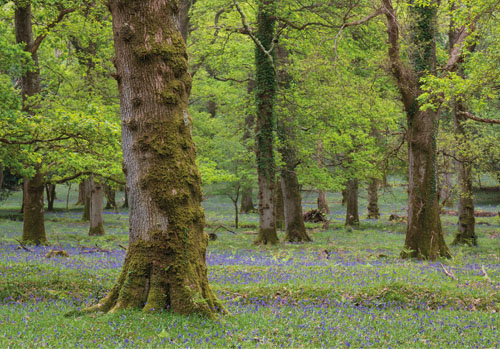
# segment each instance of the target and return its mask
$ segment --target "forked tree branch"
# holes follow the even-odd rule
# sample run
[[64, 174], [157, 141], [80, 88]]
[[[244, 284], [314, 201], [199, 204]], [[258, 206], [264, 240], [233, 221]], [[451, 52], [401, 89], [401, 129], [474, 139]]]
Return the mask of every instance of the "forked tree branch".
[[76, 9], [74, 8], [70, 8], [66, 9], [61, 9], [56, 19], [45, 27], [42, 31], [42, 35], [41, 33], [35, 40], [33, 45], [30, 50], [32, 54], [36, 53], [39, 47], [42, 42], [46, 37], [49, 31], [65, 18], [65, 16], [70, 13], [76, 11]]

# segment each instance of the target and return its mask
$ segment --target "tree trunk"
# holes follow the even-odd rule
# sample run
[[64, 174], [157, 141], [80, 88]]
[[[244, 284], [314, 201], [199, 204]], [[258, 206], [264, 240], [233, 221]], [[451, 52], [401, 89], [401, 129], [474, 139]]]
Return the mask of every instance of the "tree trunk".
[[103, 188], [102, 184], [92, 178], [89, 179], [90, 193], [90, 219], [89, 236], [99, 236], [105, 234], [103, 222], [103, 196], [104, 198]]
[[92, 191], [91, 180], [88, 178], [84, 180], [84, 184], [85, 188], [84, 191], [85, 195], [84, 200], [84, 209], [82, 215], [82, 221], [89, 221], [90, 219], [91, 196], [91, 189]]
[[105, 209], [112, 209], [117, 210], [117, 206], [115, 197], [116, 195], [115, 190], [112, 189], [111, 186], [104, 184], [103, 185], [104, 193], [107, 201]]
[[124, 189], [124, 201], [122, 207], [123, 208], [129, 208], [129, 192], [127, 186], [125, 186]]
[[438, 113], [431, 110], [421, 111], [418, 99], [422, 92], [420, 84], [420, 79], [430, 72], [435, 72], [436, 57], [435, 50], [435, 44], [437, 9], [437, 2], [432, 0], [430, 4], [414, 4], [409, 7], [410, 17], [413, 21], [409, 35], [411, 47], [410, 56], [411, 66], [407, 67], [401, 61], [399, 46], [399, 30], [396, 12], [392, 6], [391, 0], [381, 0], [384, 6], [387, 23], [389, 46], [388, 52], [391, 64], [392, 71], [398, 83], [407, 116], [407, 136], [409, 155], [409, 185], [408, 208], [408, 222], [404, 249], [401, 254], [403, 258], [414, 257], [434, 260], [439, 257], [450, 257], [450, 252], [445, 242], [443, 234], [439, 215], [440, 211], [437, 188], [437, 134], [439, 123]]
[[240, 213], [247, 213], [254, 212], [255, 208], [253, 202], [252, 193], [252, 189], [251, 187], [247, 187], [242, 190], [242, 196], [240, 206]]
[[[466, 160], [461, 161], [456, 161], [455, 163], [457, 175], [457, 182], [459, 190], [458, 215], [458, 231], [452, 244], [466, 244], [472, 246], [477, 246], [477, 236], [475, 232], [475, 223], [474, 208], [472, 170], [472, 163]], [[463, 125], [467, 118], [458, 112], [466, 110], [460, 102], [455, 102], [454, 114], [455, 124], [455, 132], [458, 138], [464, 140], [468, 137]]]
[[276, 229], [283, 230], [285, 225], [284, 201], [283, 192], [280, 183], [280, 178], [278, 177], [275, 188], [275, 213]]
[[331, 212], [330, 211], [327, 200], [326, 192], [327, 191], [322, 189], [318, 191], [317, 205], [318, 209], [318, 210], [326, 214], [328, 214]]
[[[297, 158], [296, 133], [296, 129], [294, 123], [294, 118], [295, 112], [294, 108], [284, 104], [283, 100], [279, 100], [285, 112], [279, 114], [277, 131], [280, 142], [279, 151], [284, 162], [280, 168], [280, 185], [278, 190], [281, 194], [284, 220], [286, 232], [284, 241], [293, 242], [300, 242], [311, 241], [305, 229], [302, 207], [300, 187], [296, 172], [296, 168], [299, 163]], [[284, 91], [288, 89], [293, 77], [288, 73], [289, 55], [288, 50], [282, 45], [278, 45], [277, 49], [278, 75], [278, 83], [280, 88]]]
[[[322, 189], [321, 188], [318, 192], [317, 204], [318, 208], [319, 211], [324, 213], [329, 215], [330, 211], [329, 206], [328, 206], [326, 190]], [[324, 163], [323, 152], [323, 142], [319, 139], [317, 146], [317, 158], [316, 160], [319, 168], [322, 168]]]
[[86, 195], [85, 190], [85, 181], [81, 181], [79, 184], [78, 193], [78, 201], [74, 204], [77, 205], [84, 205], [85, 203], [85, 199]]
[[30, 179], [24, 181], [24, 215], [23, 228], [22, 241], [26, 243], [32, 243], [38, 245], [47, 243], [44, 222], [44, 177], [37, 169], [35, 176]]
[[0, 191], [3, 187], [3, 166], [1, 162], [0, 165]]
[[380, 214], [378, 204], [378, 191], [379, 181], [375, 178], [371, 178], [370, 180], [369, 178], [368, 193], [368, 218], [371, 219], [378, 219], [380, 218]]
[[346, 203], [346, 213], [345, 226], [359, 226], [358, 202], [358, 179], [352, 179], [347, 182], [345, 193]]
[[[32, 18], [31, 5], [29, 2], [22, 2], [16, 6], [15, 13], [15, 23], [16, 43], [24, 44], [24, 50], [31, 53], [32, 60], [35, 68], [25, 72], [21, 79], [21, 91], [23, 104], [22, 109], [29, 116], [36, 107], [30, 99], [40, 93], [41, 89], [40, 80], [40, 74], [36, 49], [32, 50], [34, 46], [34, 42], [31, 19]], [[37, 244], [45, 243], [46, 239], [44, 223], [44, 177], [40, 170], [40, 166], [35, 166], [35, 175], [31, 178], [25, 178], [24, 188], [23, 211], [24, 220], [22, 241], [31, 242]]]
[[[279, 240], [276, 232], [275, 217], [275, 204], [274, 199], [275, 191], [275, 177], [276, 169], [273, 146], [275, 129], [276, 128], [275, 111], [276, 77], [273, 63], [261, 48], [255, 47], [256, 82], [256, 103], [257, 109], [256, 132], [257, 142], [256, 153], [259, 193], [259, 232], [255, 243], [270, 244], [277, 244]], [[258, 5], [257, 26], [256, 36], [266, 50], [270, 49], [274, 38], [275, 24], [275, 0], [261, 0]]]
[[122, 143], [124, 158], [124, 169], [130, 194], [130, 228], [129, 247], [122, 271], [111, 292], [92, 309], [111, 312], [125, 308], [142, 308], [148, 311], [168, 308], [175, 312], [186, 314], [196, 312], [211, 315], [223, 308], [209, 287], [205, 259], [208, 236], [204, 232], [204, 212], [201, 206], [201, 178], [195, 163], [195, 148], [191, 137], [192, 121], [187, 110], [191, 81], [188, 71], [186, 48], [181, 35], [175, 26], [177, 7], [174, 1], [140, 0], [124, 1], [112, 0], [108, 2], [112, 14], [115, 49], [115, 59], [120, 98], [122, 125]]
[[48, 209], [46, 209], [50, 212], [54, 211], [54, 202], [56, 198], [56, 185], [54, 184], [45, 184], [45, 190], [46, 192]]
[[452, 191], [452, 178], [451, 167], [452, 165], [449, 158], [445, 156], [443, 166], [441, 169], [441, 178], [439, 191], [439, 195], [441, 203], [440, 206], [450, 207], [454, 206], [453, 202]]

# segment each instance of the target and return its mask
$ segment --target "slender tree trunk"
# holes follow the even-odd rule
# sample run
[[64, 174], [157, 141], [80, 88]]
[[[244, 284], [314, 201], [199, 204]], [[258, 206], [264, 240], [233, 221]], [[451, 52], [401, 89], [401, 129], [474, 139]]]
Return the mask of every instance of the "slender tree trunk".
[[54, 202], [56, 198], [56, 185], [54, 184], [45, 184], [45, 188], [47, 199], [47, 206], [48, 206], [47, 210], [50, 212], [54, 211]]
[[123, 208], [129, 208], [129, 191], [126, 185], [124, 188], [124, 201], [122, 207]]
[[369, 178], [368, 193], [368, 218], [371, 219], [376, 219], [380, 218], [380, 214], [378, 204], [378, 192], [379, 180], [375, 178], [371, 178], [370, 180]]
[[112, 0], [108, 2], [112, 14], [118, 84], [120, 96], [124, 165], [130, 196], [130, 239], [126, 259], [117, 282], [110, 292], [94, 309], [105, 311], [112, 311], [133, 307], [150, 311], [168, 308], [175, 312], [186, 314], [195, 312], [211, 315], [223, 308], [209, 287], [205, 259], [208, 236], [204, 232], [204, 212], [201, 206], [201, 178], [195, 163], [195, 148], [191, 136], [192, 121], [187, 110], [191, 81], [188, 71], [186, 48], [181, 35], [175, 26], [177, 6], [174, 1], [134, 0], [124, 1]]
[[255, 209], [253, 202], [252, 193], [252, 189], [251, 187], [247, 187], [242, 190], [242, 195], [240, 207], [240, 213], [249, 213], [254, 211]]
[[[248, 178], [244, 178], [243, 182], [242, 195], [240, 209], [240, 213], [249, 213], [255, 211], [255, 207], [253, 202], [252, 187], [248, 182]], [[245, 116], [244, 130], [242, 140], [245, 144], [248, 151], [255, 151], [252, 147], [248, 145], [248, 141], [253, 137], [252, 130], [255, 126], [255, 116], [251, 107]], [[250, 75], [249, 81], [247, 85], [247, 90], [248, 98], [251, 99], [254, 97], [253, 94], [255, 87], [255, 82]]]
[[326, 190], [321, 189], [318, 192], [317, 204], [318, 210], [326, 214], [330, 213], [330, 210], [328, 205], [327, 198]]
[[115, 197], [116, 197], [115, 189], [114, 191], [111, 187], [111, 186], [104, 184], [103, 185], [104, 193], [107, 201], [105, 209], [112, 209], [117, 210], [117, 206]]
[[352, 179], [347, 182], [347, 186], [345, 191], [346, 195], [346, 213], [345, 226], [359, 226], [358, 200], [358, 179]]
[[85, 181], [81, 181], [79, 184], [78, 193], [78, 201], [74, 204], [77, 205], [84, 205], [85, 203], [85, 199], [86, 195], [85, 190]]
[[[294, 108], [286, 106], [281, 99], [280, 101], [285, 111], [278, 116], [278, 125], [277, 129], [280, 142], [279, 151], [284, 162], [280, 168], [280, 183], [279, 190], [283, 204], [283, 213], [286, 232], [284, 240], [290, 242], [300, 242], [311, 241], [305, 229], [302, 207], [300, 187], [296, 172], [296, 168], [299, 163], [297, 158], [296, 133], [294, 122]], [[278, 63], [278, 81], [280, 88], [284, 91], [289, 88], [292, 77], [287, 71], [289, 54], [286, 48], [282, 45], [278, 45], [276, 55]]]
[[409, 8], [410, 17], [413, 22], [410, 28], [411, 49], [410, 53], [411, 67], [406, 67], [401, 61], [399, 46], [399, 28], [397, 20], [397, 14], [392, 5], [391, 0], [382, 0], [386, 15], [389, 43], [388, 53], [390, 58], [392, 71], [398, 83], [407, 116], [408, 129], [407, 134], [409, 161], [408, 223], [405, 241], [405, 248], [401, 254], [403, 258], [414, 257], [434, 260], [439, 257], [450, 257], [450, 252], [445, 242], [439, 215], [440, 211], [437, 188], [437, 134], [439, 123], [438, 113], [431, 110], [421, 111], [418, 99], [422, 92], [419, 79], [429, 72], [435, 72], [436, 57], [435, 50], [435, 44], [437, 9], [437, 2], [433, 0], [429, 5], [413, 4]]
[[453, 207], [452, 188], [453, 187], [452, 183], [451, 162], [449, 158], [445, 157], [443, 166], [441, 170], [441, 178], [439, 191], [439, 195], [441, 203], [441, 206], [449, 207]]
[[4, 188], [3, 187], [3, 166], [1, 162], [0, 164], [0, 189]]
[[[256, 131], [257, 143], [256, 152], [259, 193], [259, 232], [255, 243], [270, 244], [277, 244], [279, 240], [276, 232], [275, 217], [275, 176], [276, 172], [273, 145], [276, 125], [275, 112], [276, 77], [274, 67], [267, 54], [263, 52], [261, 48], [255, 47], [256, 82], [256, 98], [257, 110]], [[274, 38], [275, 24], [275, 0], [263, 0], [258, 2], [257, 29], [256, 36], [266, 50], [270, 49]], [[274, 52], [270, 53], [274, 56]]]
[[91, 193], [92, 189], [91, 182], [90, 178], [88, 178], [84, 180], [84, 184], [85, 188], [84, 191], [85, 195], [84, 200], [84, 209], [82, 215], [82, 221], [90, 221], [90, 217], [91, 197]]
[[275, 211], [276, 229], [283, 230], [285, 226], [284, 200], [283, 193], [281, 189], [280, 180], [280, 178], [278, 177], [275, 188]]
[[105, 234], [103, 222], [103, 196], [104, 198], [103, 188], [102, 184], [97, 181], [93, 178], [89, 178], [90, 193], [90, 219], [89, 236], [99, 236]]
[[[15, 14], [15, 22], [16, 42], [24, 44], [24, 50], [30, 52], [35, 68], [27, 72], [22, 76], [21, 83], [21, 89], [23, 104], [23, 111], [30, 115], [36, 106], [32, 105], [32, 101], [28, 98], [35, 96], [40, 93], [41, 89], [40, 80], [40, 72], [38, 66], [38, 59], [36, 49], [33, 51], [34, 42], [31, 19], [32, 17], [30, 2], [23, 2], [16, 5]], [[24, 186], [23, 213], [24, 219], [22, 240], [26, 242], [32, 242], [36, 244], [46, 243], [46, 239], [44, 223], [44, 177], [40, 170], [40, 166], [35, 166], [35, 175], [31, 178], [26, 178]]]
[[[457, 182], [459, 190], [458, 215], [458, 231], [452, 244], [465, 244], [473, 246], [477, 246], [477, 236], [475, 232], [474, 202], [473, 193], [472, 166], [471, 162], [465, 160], [463, 161], [456, 161], [455, 163], [457, 175]], [[460, 102], [455, 102], [454, 114], [455, 122], [455, 132], [458, 139], [467, 139], [467, 134], [463, 124], [466, 120], [464, 116], [458, 112], [466, 110]]]
[[[321, 188], [318, 192], [317, 205], [319, 211], [328, 214], [330, 213], [330, 209], [328, 205], [327, 199], [327, 195], [326, 190], [322, 189]], [[320, 139], [318, 142], [317, 149], [317, 163], [319, 168], [322, 168], [324, 163], [323, 150], [323, 143]]]

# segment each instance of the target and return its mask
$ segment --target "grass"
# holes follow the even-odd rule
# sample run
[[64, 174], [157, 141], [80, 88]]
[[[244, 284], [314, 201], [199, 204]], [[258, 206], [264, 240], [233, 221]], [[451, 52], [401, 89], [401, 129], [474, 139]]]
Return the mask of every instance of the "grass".
[[[126, 210], [107, 211], [105, 215], [106, 236], [87, 237], [88, 224], [80, 221], [82, 207], [72, 207], [66, 212], [65, 189], [57, 193], [63, 200], [56, 202], [57, 212], [47, 214], [47, 233], [49, 241], [64, 248], [70, 257], [45, 257], [54, 246], [33, 247], [31, 253], [19, 248], [15, 239], [20, 237], [22, 222], [14, 220], [19, 208], [20, 194], [16, 193], [0, 205], [0, 264], [0, 347], [29, 347], [38, 346], [61, 347], [300, 347], [500, 347], [499, 325], [500, 321], [500, 222], [498, 217], [478, 218], [477, 225], [480, 247], [451, 247], [454, 259], [434, 262], [399, 260], [398, 256], [404, 241], [404, 223], [389, 222], [387, 218], [391, 213], [405, 215], [404, 187], [397, 186], [381, 195], [380, 205], [383, 216], [380, 220], [362, 220], [360, 229], [346, 231], [343, 226], [344, 211], [338, 194], [329, 195], [331, 225], [325, 232], [315, 224], [307, 225], [314, 242], [307, 244], [282, 244], [272, 247], [254, 246], [257, 215], [241, 215], [242, 227], [234, 234], [221, 230], [217, 231], [218, 239], [209, 245], [207, 256], [211, 286], [232, 314], [214, 321], [194, 316], [183, 317], [171, 313], [147, 314], [137, 311], [127, 311], [114, 314], [96, 314], [66, 318], [64, 314], [94, 303], [111, 288], [126, 254], [119, 246], [127, 243], [128, 218]], [[230, 225], [233, 219], [231, 201], [220, 197], [209, 197], [204, 203], [210, 232], [220, 223]], [[447, 243], [451, 242], [456, 226], [456, 216], [442, 216]], [[494, 196], [484, 197], [480, 210], [498, 211], [499, 207]], [[315, 196], [311, 194], [304, 196], [305, 209], [315, 206]], [[361, 216], [366, 217], [366, 193], [360, 195]], [[84, 248], [97, 245], [108, 252], [89, 253]], [[70, 203], [76, 202], [76, 191], [70, 191]]]

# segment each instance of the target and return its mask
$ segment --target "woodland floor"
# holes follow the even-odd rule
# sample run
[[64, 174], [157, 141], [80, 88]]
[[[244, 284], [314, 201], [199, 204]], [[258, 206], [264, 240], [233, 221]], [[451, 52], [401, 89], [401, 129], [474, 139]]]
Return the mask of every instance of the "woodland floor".
[[[213, 322], [196, 316], [184, 317], [169, 313], [147, 314], [137, 311], [128, 311], [115, 314], [98, 314], [66, 318], [65, 313], [94, 303], [106, 293], [116, 278], [126, 253], [119, 245], [127, 245], [128, 215], [125, 209], [105, 211], [106, 236], [87, 237], [88, 224], [80, 221], [82, 207], [74, 207], [76, 191], [70, 191], [70, 210], [66, 211], [66, 187], [58, 186], [57, 212], [46, 214], [47, 235], [52, 246], [34, 248], [29, 252], [19, 248], [15, 239], [21, 236], [22, 222], [17, 221], [21, 193], [16, 193], [0, 204], [0, 347], [163, 347], [170, 346], [193, 347], [416, 347], [500, 347], [500, 217], [476, 218], [480, 247], [451, 247], [454, 259], [431, 262], [401, 260], [397, 257], [403, 245], [405, 223], [388, 222], [389, 214], [405, 215], [405, 187], [396, 186], [381, 193], [382, 218], [378, 220], [362, 220], [360, 228], [350, 231], [343, 227], [344, 210], [338, 194], [329, 194], [331, 224], [325, 231], [318, 225], [307, 225], [314, 242], [306, 244], [283, 244], [273, 247], [257, 247], [252, 244], [257, 226], [257, 214], [242, 215], [236, 235], [219, 229], [217, 241], [211, 241], [207, 253], [210, 283], [231, 314]], [[232, 203], [225, 197], [208, 197], [204, 203], [209, 233], [219, 224], [232, 225]], [[499, 192], [477, 194], [477, 210], [499, 212]], [[447, 243], [451, 243], [456, 227], [457, 216], [442, 216]], [[46, 253], [59, 246], [68, 252], [70, 257], [46, 258]], [[366, 217], [366, 192], [360, 192], [360, 215]], [[315, 206], [315, 196], [309, 192], [304, 199], [305, 209]], [[89, 249], [97, 245], [105, 252]]]

